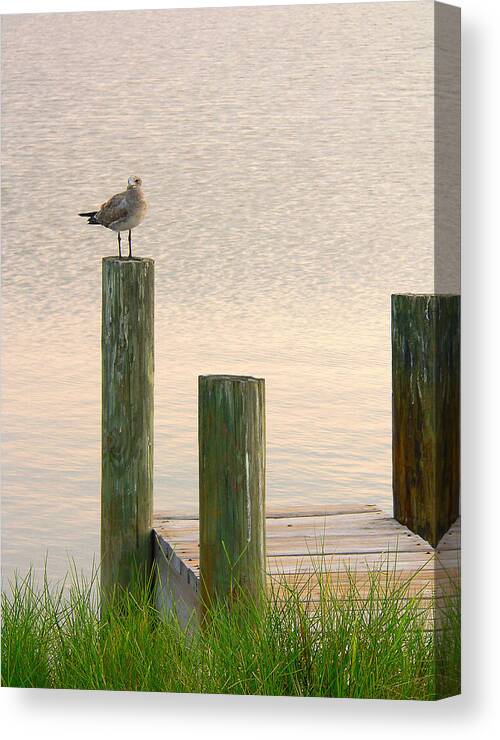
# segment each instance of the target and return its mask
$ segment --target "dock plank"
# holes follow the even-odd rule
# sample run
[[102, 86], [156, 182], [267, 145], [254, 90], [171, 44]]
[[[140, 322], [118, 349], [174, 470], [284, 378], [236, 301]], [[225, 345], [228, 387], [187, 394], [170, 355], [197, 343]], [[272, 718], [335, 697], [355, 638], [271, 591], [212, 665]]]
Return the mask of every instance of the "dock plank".
[[[444, 599], [460, 577], [460, 519], [456, 521], [435, 548], [391, 517], [376, 505], [353, 504], [328, 506], [316, 505], [305, 508], [299, 505], [270, 509], [266, 515], [266, 539], [268, 584], [282, 593], [292, 586], [300, 587], [308, 606], [318, 602], [320, 593], [317, 574], [321, 572], [324, 583], [330, 583], [340, 595], [347, 592], [354, 578], [361, 599], [368, 593], [374, 574], [383, 582], [395, 584], [411, 580], [408, 597], [419, 593], [425, 599]], [[198, 519], [195, 513], [171, 516], [159, 511], [155, 516], [154, 523], [157, 554], [161, 553], [162, 569], [172, 568], [169, 591], [166, 586], [166, 579], [162, 580], [163, 603], [171, 603], [177, 596], [181, 605], [177, 609], [183, 619], [196, 612], [199, 596], [199, 560]]]

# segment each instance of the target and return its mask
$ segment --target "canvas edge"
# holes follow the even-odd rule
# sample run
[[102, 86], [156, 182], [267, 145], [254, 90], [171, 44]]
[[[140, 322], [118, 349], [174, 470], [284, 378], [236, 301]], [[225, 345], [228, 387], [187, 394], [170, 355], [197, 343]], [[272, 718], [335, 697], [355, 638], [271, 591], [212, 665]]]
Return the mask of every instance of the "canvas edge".
[[[434, 209], [434, 293], [460, 294], [461, 208], [461, 7], [434, 1]], [[446, 624], [439, 606], [435, 606], [434, 622], [435, 668], [436, 683], [435, 688], [437, 701], [461, 693], [460, 685], [455, 688], [450, 687], [448, 677], [444, 674], [446, 643]], [[458, 593], [453, 594], [460, 602], [460, 556], [457, 563], [450, 563], [438, 557], [435, 562], [436, 604], [442, 604], [448, 600], [443, 588], [449, 566], [458, 568]]]

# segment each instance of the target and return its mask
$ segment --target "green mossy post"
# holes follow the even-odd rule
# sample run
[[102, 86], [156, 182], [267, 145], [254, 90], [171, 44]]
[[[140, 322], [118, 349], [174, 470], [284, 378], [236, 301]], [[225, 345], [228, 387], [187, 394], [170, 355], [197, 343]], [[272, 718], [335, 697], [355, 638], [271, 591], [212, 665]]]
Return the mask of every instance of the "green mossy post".
[[251, 377], [215, 375], [199, 377], [199, 505], [201, 610], [203, 616], [211, 605], [222, 599], [229, 601], [243, 591], [257, 602], [265, 587], [265, 380]]
[[152, 564], [153, 460], [154, 293], [154, 261], [150, 259], [123, 259], [108, 257], [103, 259], [102, 282], [102, 473], [101, 496], [101, 584], [104, 594], [111, 594], [117, 586], [127, 588], [136, 574], [149, 576]]
[[460, 297], [456, 295], [424, 295], [398, 294], [392, 296], [392, 397], [393, 419], [393, 486], [394, 518], [435, 546], [457, 518], [459, 513], [460, 447]]

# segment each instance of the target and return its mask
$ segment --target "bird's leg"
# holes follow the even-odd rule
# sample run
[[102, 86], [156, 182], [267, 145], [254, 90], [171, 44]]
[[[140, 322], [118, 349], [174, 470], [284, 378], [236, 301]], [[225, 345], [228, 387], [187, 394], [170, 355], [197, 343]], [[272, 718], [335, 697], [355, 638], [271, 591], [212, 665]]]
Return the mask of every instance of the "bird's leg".
[[121, 247], [121, 238], [119, 230], [118, 232], [118, 240], [119, 256], [120, 260], [122, 258]]
[[131, 231], [130, 229], [128, 235], [129, 250], [129, 254], [128, 256], [130, 260], [132, 257], [132, 246], [131, 235]]

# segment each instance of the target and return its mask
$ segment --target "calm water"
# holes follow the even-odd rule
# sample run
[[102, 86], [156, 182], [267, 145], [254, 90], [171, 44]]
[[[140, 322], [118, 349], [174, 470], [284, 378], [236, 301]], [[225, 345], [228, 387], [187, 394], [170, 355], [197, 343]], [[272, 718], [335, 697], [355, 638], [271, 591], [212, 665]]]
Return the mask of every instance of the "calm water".
[[156, 259], [156, 507], [176, 513], [197, 508], [197, 375], [207, 373], [253, 374], [267, 378], [268, 496], [269, 503], [367, 501], [391, 510], [390, 411], [390, 292], [433, 290], [433, 232], [432, 5], [391, 5], [321, 6], [16, 16], [3, 18], [3, 575], [48, 560], [50, 575], [58, 577], [67, 570], [68, 556], [86, 570], [99, 546], [100, 427], [100, 258], [116, 251], [115, 234], [87, 226], [77, 216], [124, 187], [129, 174], [141, 175], [150, 205], [149, 217], [135, 233], [135, 252]]

